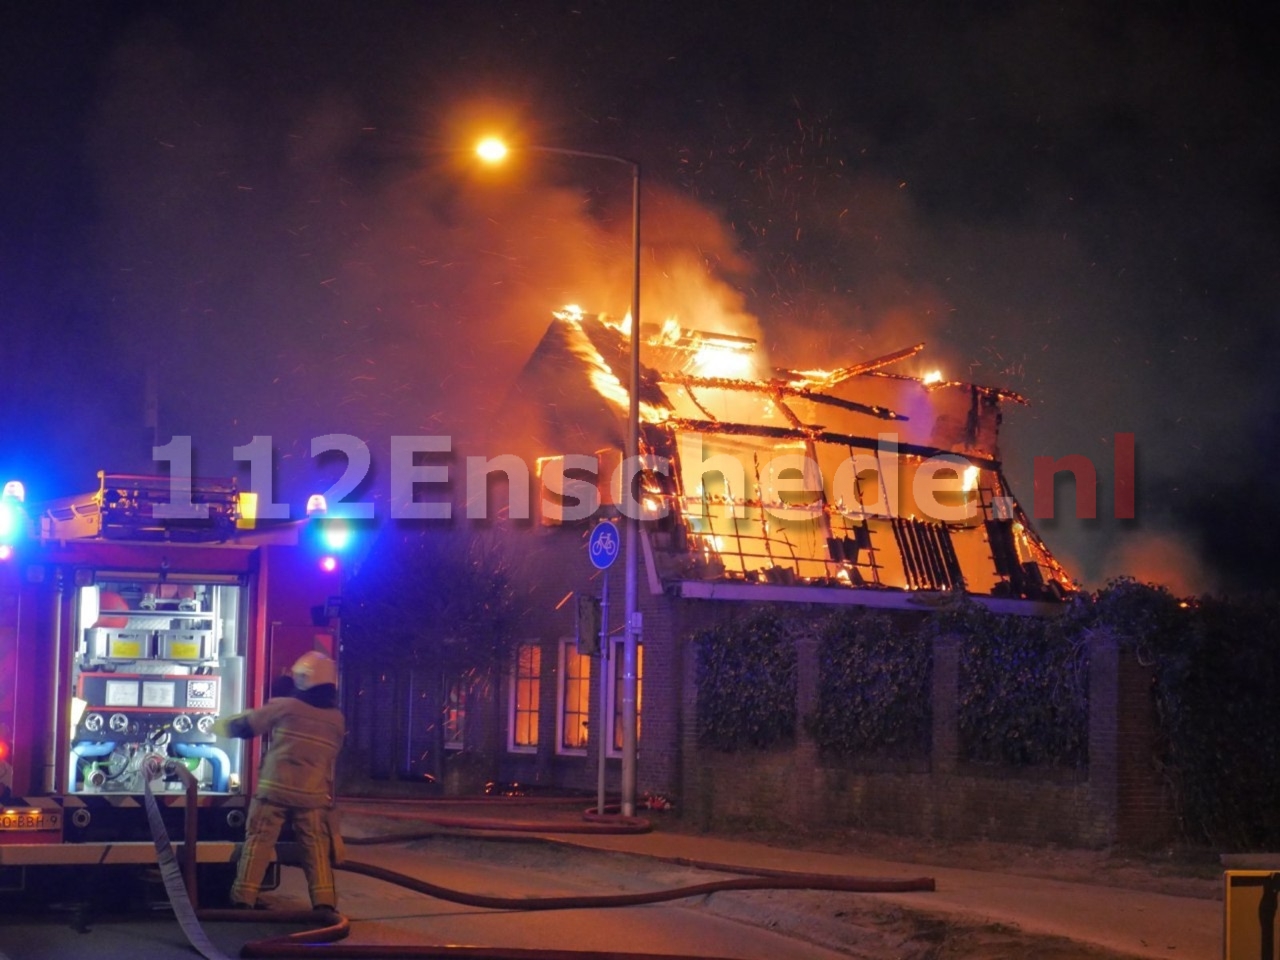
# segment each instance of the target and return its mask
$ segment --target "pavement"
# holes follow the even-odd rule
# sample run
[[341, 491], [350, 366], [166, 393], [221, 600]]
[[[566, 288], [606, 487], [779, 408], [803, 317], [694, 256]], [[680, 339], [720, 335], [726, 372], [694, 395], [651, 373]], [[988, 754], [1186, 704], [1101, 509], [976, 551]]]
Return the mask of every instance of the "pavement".
[[752, 842], [711, 837], [654, 832], [640, 835], [574, 836], [572, 843], [597, 849], [662, 857], [675, 857], [758, 868], [896, 879], [931, 876], [937, 885], [933, 892], [867, 894], [863, 896], [918, 911], [961, 917], [972, 921], [1012, 925], [1027, 933], [1061, 937], [1136, 957], [1177, 958], [1181, 960], [1220, 960], [1223, 956], [1223, 906], [1220, 900], [1201, 899], [1106, 886], [1030, 877], [1000, 872], [895, 862], [850, 854], [785, 849]]
[[[750, 868], [890, 879], [933, 878], [937, 888], [931, 892], [879, 893], [860, 895], [910, 910], [977, 923], [1002, 924], [1029, 934], [1059, 937], [1129, 956], [1186, 960], [1223, 960], [1223, 934], [1224, 912], [1222, 899], [1178, 896], [1110, 885], [1041, 878], [989, 869], [971, 869], [894, 861], [847, 852], [828, 852], [788, 848], [741, 839], [659, 830], [643, 833], [565, 833], [554, 830], [534, 831], [524, 822], [519, 829], [554, 842], [618, 853]], [[343, 800], [343, 808], [367, 824], [366, 816], [429, 821], [431, 812], [369, 801]], [[494, 808], [475, 809], [472, 816], [490, 818]]]

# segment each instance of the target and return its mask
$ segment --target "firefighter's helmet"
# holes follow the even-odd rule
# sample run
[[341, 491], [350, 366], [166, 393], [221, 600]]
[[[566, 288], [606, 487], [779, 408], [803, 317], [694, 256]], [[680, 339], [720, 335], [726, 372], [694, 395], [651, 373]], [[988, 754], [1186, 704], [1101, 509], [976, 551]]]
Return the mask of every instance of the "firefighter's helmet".
[[336, 666], [333, 660], [320, 651], [312, 651], [302, 655], [294, 664], [291, 671], [296, 690], [304, 691], [323, 684], [336, 684], [337, 680]]

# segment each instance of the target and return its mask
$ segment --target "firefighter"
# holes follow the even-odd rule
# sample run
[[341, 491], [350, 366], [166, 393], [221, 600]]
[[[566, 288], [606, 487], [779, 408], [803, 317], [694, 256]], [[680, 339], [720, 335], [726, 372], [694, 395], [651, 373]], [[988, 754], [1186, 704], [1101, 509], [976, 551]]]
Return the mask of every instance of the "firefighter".
[[345, 733], [344, 718], [337, 707], [336, 668], [333, 660], [318, 651], [305, 654], [292, 666], [293, 696], [276, 696], [258, 709], [218, 720], [215, 733], [245, 739], [267, 735], [268, 745], [250, 807], [245, 840], [230, 896], [233, 907], [254, 909], [267, 867], [284, 824], [290, 821], [303, 853], [303, 864], [313, 910], [335, 910], [336, 894], [332, 864], [338, 857], [340, 838], [331, 827], [335, 761]]

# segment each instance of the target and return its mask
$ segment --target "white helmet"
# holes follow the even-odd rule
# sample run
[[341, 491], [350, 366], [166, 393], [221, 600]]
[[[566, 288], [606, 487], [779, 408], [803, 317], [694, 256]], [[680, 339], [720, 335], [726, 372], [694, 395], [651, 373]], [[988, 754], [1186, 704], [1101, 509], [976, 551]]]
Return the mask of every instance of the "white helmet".
[[333, 660], [320, 651], [312, 651], [302, 655], [294, 664], [291, 671], [295, 687], [301, 692], [323, 684], [336, 684], [337, 680], [336, 666]]

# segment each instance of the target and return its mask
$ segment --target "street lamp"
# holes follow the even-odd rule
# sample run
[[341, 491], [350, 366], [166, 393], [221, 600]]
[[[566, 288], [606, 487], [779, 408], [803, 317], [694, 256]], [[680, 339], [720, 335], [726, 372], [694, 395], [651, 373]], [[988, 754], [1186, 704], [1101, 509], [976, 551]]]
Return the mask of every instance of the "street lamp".
[[[624, 551], [625, 588], [622, 714], [623, 735], [621, 789], [621, 814], [635, 816], [637, 735], [637, 670], [638, 648], [642, 633], [642, 620], [638, 607], [637, 571], [639, 526], [638, 505], [628, 496], [629, 488], [623, 495], [625, 522]], [[639, 468], [640, 300], [640, 168], [639, 162], [615, 155], [548, 146], [522, 145], [515, 149], [525, 152], [536, 152], [600, 160], [622, 164], [630, 168], [633, 182], [632, 211], [632, 238], [633, 268], [630, 318], [630, 383], [625, 477], [634, 477]], [[498, 138], [487, 138], [477, 145], [476, 152], [485, 162], [498, 163], [506, 158], [509, 148]], [[606, 745], [602, 737], [599, 747], [604, 752]]]

